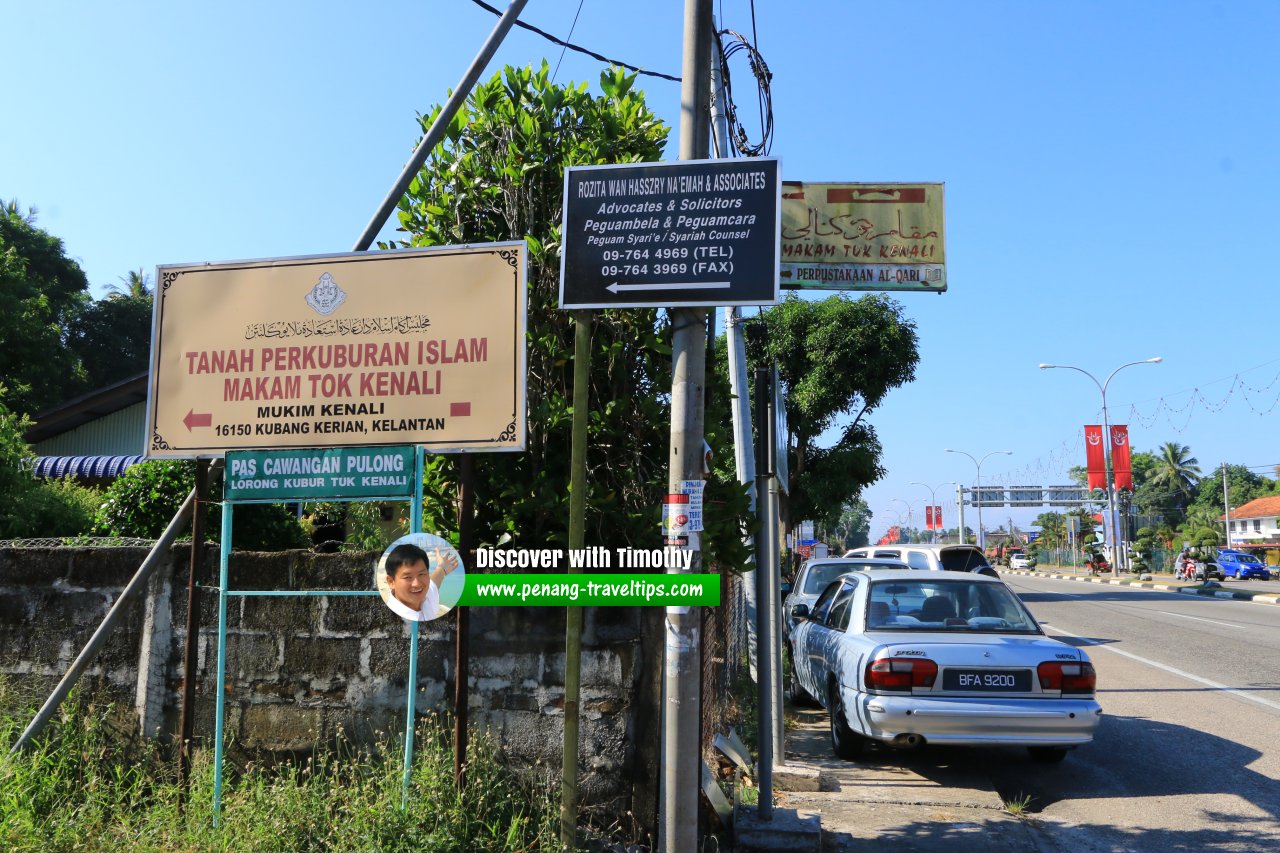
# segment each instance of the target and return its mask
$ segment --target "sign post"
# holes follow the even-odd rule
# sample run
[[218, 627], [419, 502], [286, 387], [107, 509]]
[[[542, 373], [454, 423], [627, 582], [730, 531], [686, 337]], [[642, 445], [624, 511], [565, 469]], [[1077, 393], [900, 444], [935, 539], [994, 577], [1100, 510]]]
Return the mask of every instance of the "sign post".
[[237, 450], [416, 444], [432, 452], [521, 451], [525, 438], [526, 249], [523, 242], [391, 252], [300, 257], [236, 263], [159, 266], [148, 397], [148, 458], [193, 458]]
[[784, 183], [781, 279], [785, 288], [857, 291], [912, 291], [942, 293], [947, 290], [942, 183], [903, 184], [899, 183]]
[[[319, 473], [314, 479], [329, 478], [328, 486], [255, 486], [244, 481], [249, 470], [271, 471], [276, 467], [297, 467], [304, 464], [313, 468], [342, 467], [341, 463], [349, 463], [353, 469], [372, 458], [368, 450], [361, 448], [338, 448], [327, 451], [292, 451], [227, 453], [221, 526], [218, 595], [218, 610], [214, 753], [213, 823], [216, 828], [221, 823], [225, 729], [227, 607], [229, 597], [379, 596], [378, 590], [234, 590], [230, 588], [229, 569], [233, 531], [233, 509], [236, 503], [275, 502], [284, 500], [319, 499], [343, 501], [362, 500], [411, 500], [411, 532], [422, 532], [423, 452], [420, 447], [379, 448], [376, 455], [385, 460], [409, 461], [408, 472], [396, 481], [382, 484], [379, 491], [372, 491], [363, 483], [347, 484], [341, 476]], [[413, 620], [410, 630], [410, 641], [404, 764], [402, 787], [402, 808], [407, 802], [413, 750], [419, 623]], [[306, 495], [290, 492], [291, 487], [312, 490]]]
[[778, 300], [778, 236], [781, 226], [778, 158], [754, 158], [747, 160], [683, 160], [678, 162], [572, 167], [565, 170], [564, 223], [560, 292], [560, 308], [688, 307], [775, 304]]

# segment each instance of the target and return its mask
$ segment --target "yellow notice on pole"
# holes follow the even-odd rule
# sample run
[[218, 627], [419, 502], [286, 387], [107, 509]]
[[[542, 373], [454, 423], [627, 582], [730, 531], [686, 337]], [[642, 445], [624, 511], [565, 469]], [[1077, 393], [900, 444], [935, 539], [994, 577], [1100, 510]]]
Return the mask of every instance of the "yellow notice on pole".
[[784, 289], [818, 289], [860, 291], [908, 291], [941, 292], [947, 291], [943, 189], [942, 183], [901, 184], [783, 182], [780, 285]]
[[302, 257], [231, 263], [159, 266], [149, 391], [147, 456], [155, 458], [190, 458], [235, 450], [417, 444], [433, 452], [514, 451], [524, 448], [526, 411], [526, 245], [518, 242], [478, 246]]

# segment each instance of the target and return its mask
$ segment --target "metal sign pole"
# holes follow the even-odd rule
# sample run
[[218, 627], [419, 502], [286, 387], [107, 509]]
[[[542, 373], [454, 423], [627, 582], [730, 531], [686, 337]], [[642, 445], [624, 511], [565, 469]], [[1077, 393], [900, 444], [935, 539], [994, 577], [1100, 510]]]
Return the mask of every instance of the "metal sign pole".
[[[414, 746], [416, 710], [417, 673], [419, 638], [419, 621], [411, 622], [406, 708], [405, 741], [402, 786], [402, 810], [407, 808], [409, 794]], [[424, 448], [420, 446], [416, 448], [414, 472], [415, 480], [414, 496], [411, 507], [411, 533], [423, 533], [423, 500]]]
[[222, 508], [219, 579], [218, 594], [219, 598], [215, 724], [214, 786], [213, 797], [213, 824], [215, 828], [220, 825], [222, 798], [223, 764], [225, 725], [227, 605], [229, 578], [229, 560], [231, 549], [233, 518], [233, 503], [224, 500]]

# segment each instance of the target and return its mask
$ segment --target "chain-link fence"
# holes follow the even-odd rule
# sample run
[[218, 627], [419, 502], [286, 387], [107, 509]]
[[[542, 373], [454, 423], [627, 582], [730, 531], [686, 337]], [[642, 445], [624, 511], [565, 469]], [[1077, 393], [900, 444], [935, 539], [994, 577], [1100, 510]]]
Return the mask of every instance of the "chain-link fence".
[[10, 549], [87, 548], [153, 547], [158, 540], [153, 539], [129, 537], [105, 537], [77, 536], [75, 537], [48, 537], [0, 540], [0, 548]]

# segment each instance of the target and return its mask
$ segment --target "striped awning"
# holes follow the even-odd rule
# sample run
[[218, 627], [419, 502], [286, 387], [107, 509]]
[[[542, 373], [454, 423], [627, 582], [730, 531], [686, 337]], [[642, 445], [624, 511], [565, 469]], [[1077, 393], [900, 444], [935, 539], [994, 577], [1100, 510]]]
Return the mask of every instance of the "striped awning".
[[129, 467], [145, 460], [140, 454], [130, 456], [44, 456], [37, 459], [34, 470], [35, 476], [46, 478], [60, 478], [69, 476], [83, 478], [114, 478], [119, 476]]

